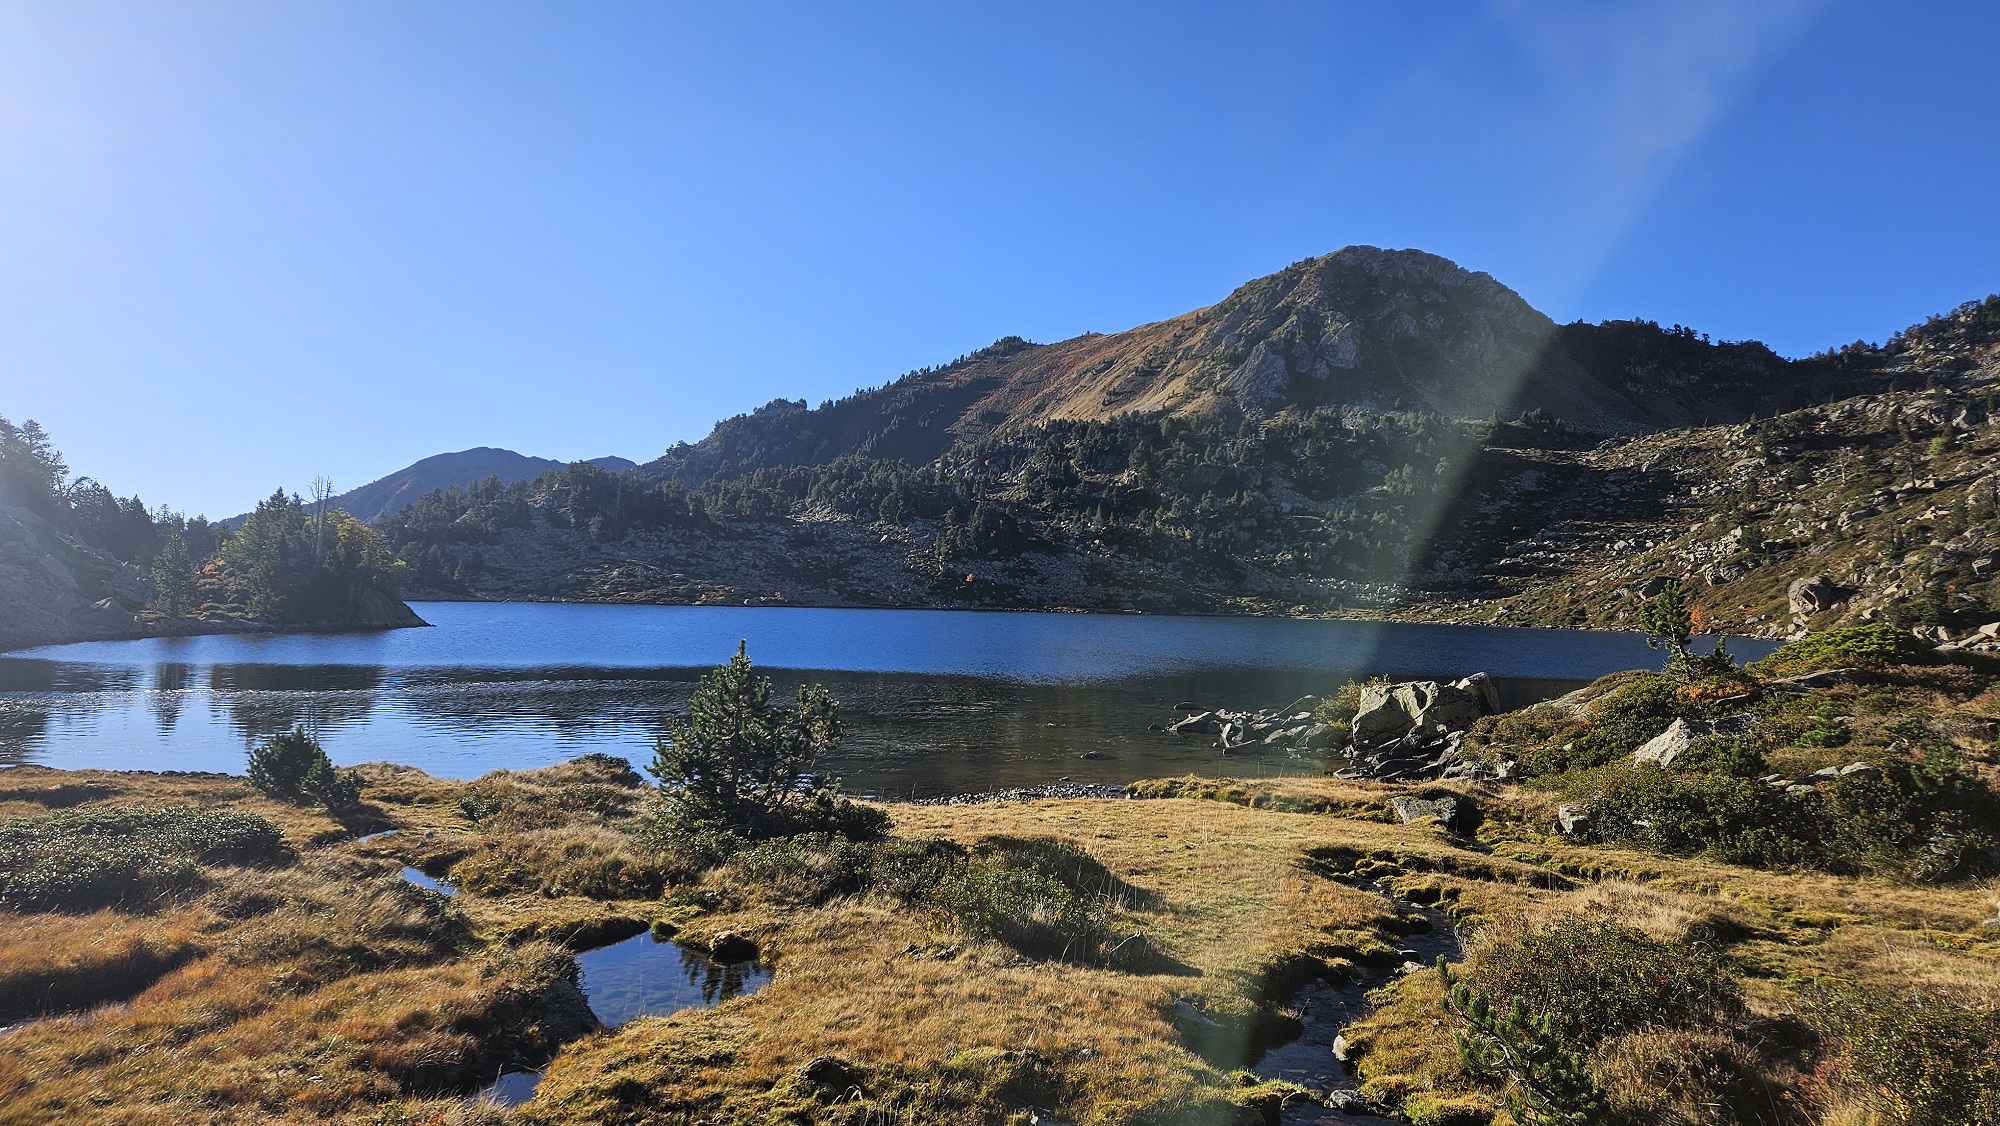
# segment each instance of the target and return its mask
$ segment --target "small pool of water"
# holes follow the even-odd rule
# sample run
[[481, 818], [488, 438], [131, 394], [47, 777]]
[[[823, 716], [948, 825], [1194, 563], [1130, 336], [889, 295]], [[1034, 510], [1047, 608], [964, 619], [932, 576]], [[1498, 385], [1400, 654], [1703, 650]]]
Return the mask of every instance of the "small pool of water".
[[531, 1099], [542, 1077], [542, 1072], [531, 1070], [516, 1070], [502, 1073], [494, 1082], [477, 1093], [476, 1099], [493, 1103], [506, 1107], [518, 1107]]
[[771, 979], [772, 970], [757, 962], [721, 963], [695, 947], [657, 938], [650, 932], [643, 932], [628, 939], [580, 954], [577, 959], [582, 970], [582, 989], [594, 1013], [608, 1027], [617, 1027], [643, 1015], [663, 1015], [684, 1009], [712, 1007], [733, 998], [755, 992]]
[[[758, 962], [719, 963], [698, 948], [642, 933], [580, 954], [577, 958], [581, 971], [581, 988], [592, 1011], [607, 1028], [615, 1028], [642, 1016], [668, 1014], [690, 1008], [708, 1008], [756, 991], [772, 979], [772, 970]], [[475, 1097], [511, 1108], [531, 1100], [542, 1076], [541, 1071], [522, 1069], [505, 1071]]]
[[436, 891], [448, 897], [458, 895], [458, 889], [446, 881], [431, 877], [416, 867], [404, 866], [400, 875], [405, 881], [430, 890]]

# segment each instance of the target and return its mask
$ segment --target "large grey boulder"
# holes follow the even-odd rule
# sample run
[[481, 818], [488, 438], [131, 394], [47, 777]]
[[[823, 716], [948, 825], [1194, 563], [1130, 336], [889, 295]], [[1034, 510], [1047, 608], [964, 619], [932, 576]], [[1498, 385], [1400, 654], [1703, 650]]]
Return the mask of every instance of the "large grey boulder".
[[1829, 610], [1846, 601], [1852, 592], [1836, 583], [1825, 575], [1813, 575], [1795, 580], [1788, 589], [1788, 598], [1791, 610], [1794, 614], [1807, 617]]
[[1466, 688], [1434, 681], [1417, 681], [1393, 684], [1368, 686], [1363, 690], [1352, 726], [1353, 737], [1358, 745], [1391, 741], [1413, 731], [1438, 734], [1469, 729], [1484, 712], [1481, 694]]
[[1653, 762], [1663, 767], [1668, 766], [1696, 740], [1711, 735], [1741, 736], [1748, 733], [1756, 724], [1755, 718], [1747, 713], [1724, 717], [1711, 721], [1677, 718], [1662, 733], [1633, 750], [1632, 759], [1636, 762]]
[[1695, 725], [1684, 719], [1677, 718], [1661, 733], [1634, 750], [1632, 757], [1635, 762], [1652, 762], [1664, 767], [1670, 765], [1678, 756], [1686, 751], [1693, 741], [1705, 732], [1698, 732]]
[[1461, 815], [1461, 800], [1453, 795], [1426, 799], [1408, 796], [1399, 796], [1389, 799], [1389, 804], [1402, 823], [1408, 824], [1427, 817], [1434, 818], [1447, 829], [1455, 828]]

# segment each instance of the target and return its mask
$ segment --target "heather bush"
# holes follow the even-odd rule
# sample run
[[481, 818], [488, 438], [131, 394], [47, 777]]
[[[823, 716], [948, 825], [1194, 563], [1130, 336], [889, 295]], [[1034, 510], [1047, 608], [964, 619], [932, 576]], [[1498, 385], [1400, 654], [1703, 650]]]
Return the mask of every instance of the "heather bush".
[[1817, 632], [1780, 648], [1771, 654], [1747, 666], [1750, 671], [1764, 676], [1781, 677], [1840, 668], [1883, 670], [1902, 665], [1934, 664], [1939, 656], [1931, 647], [1905, 630], [1884, 623], [1833, 628]]
[[1836, 1105], [1862, 1105], [1897, 1126], [1955, 1126], [1959, 1124], [2000, 1122], [2000, 1012], [1958, 1007], [1932, 993], [1847, 987], [1820, 992], [1807, 1017], [1822, 1041], [1822, 1057], [1814, 1075], [1824, 1101]]
[[1666, 728], [1674, 720], [1691, 714], [1695, 709], [1682, 698], [1673, 679], [1659, 675], [1646, 675], [1629, 681], [1591, 703], [1586, 714], [1586, 725], [1577, 731], [1553, 735], [1546, 742], [1527, 751], [1520, 761], [1525, 773], [1532, 776], [1603, 766], [1627, 755]]
[[157, 809], [96, 807], [10, 820], [0, 825], [0, 903], [18, 910], [90, 910], [107, 906], [148, 902], [205, 885], [201, 864], [266, 865], [288, 862], [292, 855], [277, 828], [264, 818], [245, 813], [200, 810], [188, 807]]
[[1733, 979], [1714, 954], [1699, 946], [1661, 942], [1637, 930], [1600, 921], [1573, 919], [1495, 943], [1474, 957], [1463, 977], [1473, 992], [1500, 1009], [1519, 997], [1530, 1013], [1551, 1023], [1553, 1033], [1566, 1043], [1592, 1048], [1612, 1036], [1649, 1026], [1706, 1027], [1737, 1011], [1742, 1004]]

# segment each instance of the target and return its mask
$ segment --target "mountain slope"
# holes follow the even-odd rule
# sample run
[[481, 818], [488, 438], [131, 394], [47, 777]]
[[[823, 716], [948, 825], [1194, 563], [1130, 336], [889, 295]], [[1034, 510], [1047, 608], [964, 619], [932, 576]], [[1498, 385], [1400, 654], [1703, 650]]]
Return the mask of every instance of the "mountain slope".
[[[527, 456], [505, 449], [482, 447], [457, 452], [435, 455], [333, 498], [330, 505], [342, 509], [367, 523], [396, 512], [420, 496], [455, 485], [466, 486], [497, 476], [504, 484], [528, 480], [564, 466], [564, 462]], [[634, 468], [632, 462], [615, 456], [592, 459], [589, 463], [614, 473]]]
[[[453, 597], [837, 605], [1001, 606], [1220, 613], [1382, 613], [1541, 625], [1631, 625], [1635, 594], [1671, 577], [1701, 585], [1697, 600], [1713, 623], [1752, 633], [1792, 632], [1789, 584], [1817, 576], [1850, 593], [1839, 612], [1962, 629], [2000, 608], [2000, 415], [2000, 298], [1971, 304], [1875, 345], [1786, 361], [1756, 343], [1713, 344], [1691, 330], [1638, 321], [1552, 326], [1499, 286], [1427, 255], [1344, 251], [1251, 284], [1220, 306], [1126, 333], [1037, 347], [1017, 339], [816, 410], [781, 400], [622, 478], [577, 465], [519, 485], [428, 495], [382, 525], [418, 590]], [[1143, 341], [1175, 340], [1126, 400], [1151, 407], [1086, 416], [1095, 378], [1140, 355]], [[1241, 364], [1196, 379], [1188, 366], [1252, 339]], [[1262, 402], [1256, 373], [1282, 369], [1283, 398]]]
[[1036, 346], [1013, 337], [945, 366], [815, 409], [783, 399], [723, 423], [699, 444], [678, 447], [641, 469], [644, 476], [694, 482], [772, 467], [819, 464], [848, 454], [928, 462], [959, 442], [1062, 421], [1101, 420], [1124, 414], [1266, 418], [1285, 410], [1337, 406], [1369, 411], [1424, 410], [1463, 420], [1541, 410], [1592, 433], [1623, 434], [1772, 413], [1823, 400], [1838, 382], [1828, 365], [1786, 361], [1757, 343], [1712, 344], [1688, 330], [1635, 321], [1559, 326], [1496, 280], [1421, 251], [1350, 247], [1246, 284], [1216, 305], [1122, 332]]

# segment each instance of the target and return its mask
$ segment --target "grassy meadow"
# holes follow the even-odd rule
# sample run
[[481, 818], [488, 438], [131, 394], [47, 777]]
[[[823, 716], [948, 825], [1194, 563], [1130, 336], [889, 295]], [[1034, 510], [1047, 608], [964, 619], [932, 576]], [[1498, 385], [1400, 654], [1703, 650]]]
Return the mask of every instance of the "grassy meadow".
[[[1468, 938], [1457, 1000], [1434, 967], [1387, 975], [1371, 1014], [1345, 1032], [1362, 1093], [1416, 1123], [1558, 1122], [1915, 1124], [1987, 1121], [2000, 1080], [2000, 943], [1988, 816], [2000, 709], [1985, 671], [1878, 663], [1803, 696], [1778, 690], [1779, 669], [1733, 673], [1769, 713], [1756, 747], [1693, 750], [1695, 766], [1640, 783], [1626, 777], [1634, 708], [1743, 708], [1745, 695], [1691, 682], [1634, 692], [1626, 676], [1565, 706], [1484, 721], [1474, 742], [1544, 764], [1522, 784], [1391, 785], [1321, 780], [1165, 779], [1134, 786], [1134, 798], [887, 807], [887, 832], [718, 839], [663, 826], [658, 793], [622, 762], [600, 758], [458, 782], [387, 764], [360, 767], [360, 802], [339, 812], [267, 797], [237, 777], [17, 768], [0, 771], [0, 866], [6, 873], [0, 990], [0, 1123], [844, 1123], [1261, 1124], [1309, 1093], [1242, 1070], [1299, 1028], [1289, 1003], [1304, 982], [1382, 976], [1423, 916], [1356, 883], [1379, 880], [1404, 902], [1437, 906]], [[697, 946], [750, 940], [776, 976], [758, 993], [602, 1030], [586, 1010], [570, 953], [649, 928]], [[1818, 789], [1768, 809], [1729, 782], [1817, 770], [1819, 761], [1876, 763], [1868, 794]], [[470, 1097], [502, 1067], [548, 1065], [534, 1099], [510, 1110]], [[1397, 821], [1389, 797], [1455, 794], [1472, 813], [1459, 827]], [[1897, 799], [1900, 820], [1931, 818], [1918, 864], [1865, 811]], [[1557, 1079], [1508, 1071], [1460, 1045], [1472, 1041], [1544, 1053]], [[1801, 861], [1762, 818], [1808, 816], [1827, 852]], [[1467, 997], [1522, 998], [1527, 1024], [1475, 1023]], [[1592, 832], [1557, 833], [1558, 805], [1593, 810]], [[452, 881], [451, 899], [402, 881], [405, 864]], [[1900, 791], [1898, 757], [1932, 766]]]

